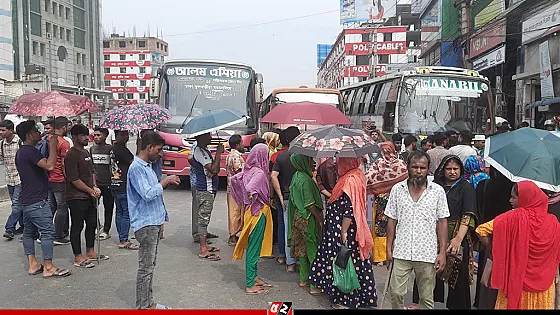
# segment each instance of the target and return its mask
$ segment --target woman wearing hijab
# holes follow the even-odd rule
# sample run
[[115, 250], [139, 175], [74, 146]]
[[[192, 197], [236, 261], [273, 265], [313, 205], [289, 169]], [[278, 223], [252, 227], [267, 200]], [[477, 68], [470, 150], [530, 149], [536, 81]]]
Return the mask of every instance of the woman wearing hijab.
[[513, 185], [510, 201], [514, 209], [498, 216], [493, 220], [477, 227], [476, 231], [482, 243], [492, 248], [493, 265], [491, 275], [491, 287], [499, 289], [495, 309], [553, 309], [555, 288], [554, 281], [560, 258], [560, 224], [553, 214], [548, 213], [548, 199], [545, 193], [532, 182], [528, 181], [523, 181]]
[[[339, 158], [337, 161], [339, 178], [327, 205], [325, 225], [316, 257], [312, 265], [310, 279], [311, 284], [316, 286], [329, 295], [332, 308], [341, 309], [377, 306], [377, 298], [373, 270], [370, 255], [373, 244], [372, 234], [367, 224], [365, 195], [366, 187], [366, 181], [364, 173], [360, 168], [361, 158]], [[333, 279], [332, 266], [341, 245], [346, 243], [351, 252], [352, 261], [361, 287], [349, 293], [343, 293], [337, 287], [333, 286]]]
[[266, 142], [267, 145], [269, 149], [269, 158], [275, 153], [276, 153], [278, 146], [280, 145], [279, 134], [275, 132], [265, 132], [262, 137]]
[[[313, 179], [313, 158], [298, 154], [291, 155], [290, 160], [295, 170], [290, 187], [290, 200], [288, 210], [288, 239], [290, 246], [291, 257], [299, 257], [300, 267], [300, 275], [299, 286], [304, 287], [308, 285], [310, 265], [316, 256], [321, 228], [323, 224], [322, 205], [322, 201], [318, 186]], [[310, 294], [320, 294], [321, 290], [311, 285], [310, 290]]]
[[251, 295], [258, 294], [266, 294], [270, 292], [264, 288], [273, 286], [258, 278], [257, 271], [257, 264], [260, 257], [267, 257], [272, 255], [272, 217], [269, 202], [269, 189], [268, 172], [269, 148], [264, 144], [257, 144], [250, 152], [242, 172], [235, 175], [231, 178], [232, 191], [231, 192], [234, 199], [237, 204], [243, 204], [246, 209], [244, 215], [244, 225], [233, 254], [233, 260], [242, 259], [244, 253], [246, 250], [246, 293]]
[[[470, 286], [473, 282], [474, 276], [474, 265], [473, 242], [471, 234], [479, 221], [479, 218], [476, 201], [476, 193], [473, 187], [464, 177], [464, 167], [459, 157], [454, 155], [449, 155], [443, 159], [435, 174], [434, 181], [443, 187], [446, 193], [450, 215], [448, 219], [448, 226], [449, 244], [448, 251], [453, 254], [462, 256], [462, 261], [458, 273], [458, 279], [455, 288], [449, 287], [446, 305], [448, 309], [471, 309], [471, 301]], [[444, 302], [444, 288], [443, 281], [437, 278], [434, 296], [434, 300], [438, 302]]]
[[490, 178], [485, 172], [486, 170], [486, 164], [483, 158], [477, 155], [473, 155], [468, 157], [465, 161], [464, 166], [465, 171], [464, 178], [476, 189], [479, 183]]
[[388, 220], [384, 213], [391, 189], [395, 184], [408, 178], [407, 164], [398, 158], [393, 143], [388, 141], [380, 144], [381, 152], [381, 157], [375, 161], [370, 169], [366, 174], [367, 184], [367, 195], [375, 195], [372, 210], [374, 220], [373, 233], [374, 237], [373, 242], [373, 262], [381, 264], [386, 261], [386, 233]]

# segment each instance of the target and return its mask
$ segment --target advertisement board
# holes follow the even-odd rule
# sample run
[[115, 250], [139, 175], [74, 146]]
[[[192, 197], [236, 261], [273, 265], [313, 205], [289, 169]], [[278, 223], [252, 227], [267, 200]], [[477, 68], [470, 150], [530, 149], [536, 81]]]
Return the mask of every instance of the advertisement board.
[[490, 52], [477, 59], [473, 60], [473, 70], [481, 71], [495, 66], [504, 63], [505, 59], [505, 45], [503, 45], [497, 49]]
[[[369, 65], [359, 65], [355, 66], [349, 66], [345, 67], [345, 76], [348, 77], [368, 77], [370, 73], [369, 69], [370, 69]], [[386, 74], [387, 69], [387, 65], [383, 64], [379, 64], [376, 69], [377, 69], [376, 75], [378, 76], [382, 76]]]
[[548, 31], [548, 29], [555, 26], [560, 25], [560, 2], [559, 2], [547, 8], [543, 9], [540, 14], [528, 19], [522, 23], [522, 44], [525, 44], [529, 42], [539, 38]]
[[475, 29], [480, 28], [491, 21], [501, 13], [505, 10], [505, 0], [493, 0], [483, 9], [476, 15], [474, 19], [475, 23]]
[[342, 24], [356, 22], [364, 22], [369, 21], [374, 22], [382, 22], [387, 19], [396, 16], [396, 8], [397, 0], [340, 0], [340, 23]]
[[427, 9], [421, 18], [421, 48], [423, 53], [429, 50], [441, 37], [441, 14], [442, 4], [441, 0], [438, 0], [433, 3], [433, 5]]
[[151, 64], [150, 60], [137, 60], [133, 61], [105, 61], [104, 64], [105, 67], [143, 67], [150, 66]]
[[332, 46], [331, 44], [317, 44], [317, 68], [321, 68], [320, 67], [323, 62], [327, 57], [331, 50]]
[[540, 61], [540, 72], [541, 99], [547, 99], [554, 98], [554, 94], [552, 72], [550, 57], [549, 45], [548, 40], [543, 42], [539, 45]]
[[474, 57], [480, 55], [485, 52], [497, 46], [505, 41], [506, 37], [506, 25], [505, 20], [501, 20], [495, 24], [493, 24], [485, 30], [478, 34], [472, 37], [470, 41], [470, 57]]
[[375, 46], [377, 55], [406, 54], [406, 41], [389, 41], [387, 42], [382, 42], [372, 43], [364, 42], [350, 43], [346, 43], [345, 46], [346, 54], [351, 55], [370, 55], [370, 50], [373, 52]]

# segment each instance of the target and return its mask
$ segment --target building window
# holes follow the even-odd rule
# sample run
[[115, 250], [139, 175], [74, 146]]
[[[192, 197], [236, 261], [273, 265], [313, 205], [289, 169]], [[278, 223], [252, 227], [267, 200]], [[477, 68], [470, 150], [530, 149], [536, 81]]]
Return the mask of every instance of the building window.
[[120, 67], [120, 73], [124, 73], [122, 74], [126, 73], [126, 68], [122, 67], [121, 69]]
[[146, 98], [146, 93], [140, 93], [140, 99], [145, 100]]
[[125, 99], [125, 94], [123, 93], [118, 93], [118, 99]]
[[41, 15], [40, 15], [32, 13], [30, 15], [30, 30], [32, 35], [41, 36], [42, 34], [41, 27], [42, 29], [42, 22]]
[[45, 5], [45, 11], [48, 12], [49, 12], [50, 6], [50, 0], [46, 0], [44, 1]]
[[158, 41], [156, 45], [157, 47], [158, 50], [160, 48], [160, 44]]
[[127, 93], [127, 99], [132, 99], [130, 100], [134, 99], [134, 94], [132, 93]]
[[110, 68], [106, 67], [104, 69], [104, 73], [108, 74], [109, 72], [110, 74]]
[[169, 51], [168, 50], [167, 45], [165, 45], [164, 48], [165, 52]]
[[76, 78], [77, 76], [77, 85], [81, 85], [81, 74], [77, 74]]
[[59, 17], [62, 17], [63, 15], [64, 10], [64, 6], [61, 4], [59, 4], [59, 10], [58, 14], [59, 12]]
[[85, 11], [76, 7], [74, 7], [73, 10], [73, 18], [74, 26], [79, 28], [81, 29], [85, 29]]
[[121, 48], [125, 48], [126, 46], [126, 42], [124, 41], [119, 41], [119, 47]]
[[140, 80], [140, 86], [146, 86], [146, 80]]
[[383, 33], [384, 41], [391, 41], [393, 40], [392, 37], [393, 34], [391, 33]]
[[78, 64], [79, 66], [81, 59], [81, 55], [80, 53], [76, 53], [76, 64]]
[[85, 67], [86, 61], [86, 55], [84, 54], [82, 54], [82, 65], [84, 65]]
[[66, 39], [67, 41], [71, 41], [71, 30], [66, 30]]
[[138, 47], [146, 47], [146, 41], [139, 41], [138, 43]]
[[61, 40], [65, 39], [64, 38], [65, 29], [62, 27], [60, 27], [60, 30], [59, 35]]
[[126, 55], [122, 54], [120, 54], [119, 57], [120, 60], [126, 60]]
[[389, 55], [378, 55], [379, 59], [378, 60], [380, 64], [388, 64], [389, 62]]
[[87, 75], [84, 74], [83, 77], [83, 84], [86, 85], [87, 85]]
[[53, 39], [58, 37], [58, 27], [57, 25], [53, 25]]
[[103, 44], [103, 48], [110, 48], [110, 44], [109, 41], [104, 41]]
[[139, 60], [145, 60], [145, 54], [140, 54], [139, 56]]
[[75, 28], [74, 31], [74, 45], [79, 48], [85, 49], [85, 31], [78, 29]]
[[110, 60], [110, 55], [106, 54], [104, 56], [104, 60]]
[[120, 86], [122, 87], [126, 87], [127, 85], [125, 80], [121, 80], [120, 82]]
[[58, 8], [58, 4], [56, 2], [52, 2], [52, 11], [53, 15], [57, 16], [56, 15], [57, 9]]
[[38, 43], [34, 41], [32, 43], [32, 54], [35, 55], [37, 54]]
[[70, 18], [70, 8], [65, 8], [65, 18], [68, 19]]
[[39, 0], [30, 0], [30, 11], [33, 12], [40, 14], [41, 12], [41, 1]]
[[73, 0], [73, 4], [76, 6], [81, 7], [79, 8], [84, 8], [85, 4], [85, 1], [83, 0]]
[[146, 68], [144, 67], [140, 67], [140, 73], [143, 73], [141, 74], [146, 73]]
[[44, 57], [45, 51], [45, 45], [46, 44], [42, 43], [40, 45], [40, 56]]
[[362, 42], [368, 42], [370, 41], [369, 37], [370, 39], [369, 33], [366, 33], [362, 34]]
[[105, 87], [110, 86], [110, 81], [109, 80], [105, 80], [104, 82], [104, 86], [107, 86]]
[[47, 22], [46, 23], [46, 33], [51, 33], [51, 23]]

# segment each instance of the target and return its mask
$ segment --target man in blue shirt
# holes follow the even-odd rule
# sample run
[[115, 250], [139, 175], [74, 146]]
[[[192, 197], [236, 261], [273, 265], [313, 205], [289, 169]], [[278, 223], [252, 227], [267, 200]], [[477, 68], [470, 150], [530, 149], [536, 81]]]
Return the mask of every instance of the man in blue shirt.
[[140, 153], [134, 159], [128, 170], [127, 187], [128, 206], [131, 226], [140, 245], [138, 251], [139, 259], [136, 288], [136, 305], [138, 309], [167, 309], [162, 305], [154, 302], [152, 294], [152, 282], [161, 230], [165, 219], [166, 213], [163, 201], [163, 189], [170, 185], [176, 185], [180, 183], [179, 177], [174, 175], [166, 177], [159, 182], [151, 163], [157, 160], [165, 141], [160, 135], [150, 130], [143, 135]]

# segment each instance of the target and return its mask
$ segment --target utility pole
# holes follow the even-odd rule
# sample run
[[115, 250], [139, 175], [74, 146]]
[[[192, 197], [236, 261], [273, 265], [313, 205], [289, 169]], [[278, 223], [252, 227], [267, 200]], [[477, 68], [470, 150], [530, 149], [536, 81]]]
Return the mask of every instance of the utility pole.
[[[367, 76], [371, 79], [376, 77], [377, 59], [377, 46], [376, 48], [377, 40], [377, 29], [378, 25], [377, 24], [373, 24], [369, 31], [369, 58], [369, 76]], [[372, 37], [372, 32], [373, 34], [373, 40]]]
[[47, 91], [51, 91], [52, 87], [52, 39], [49, 39], [48, 48], [48, 52], [49, 62], [48, 69], [49, 67], [48, 74], [47, 87]]
[[[455, 5], [457, 8], [457, 3], [460, 8], [461, 12], [461, 33], [462, 41], [467, 42], [469, 35], [470, 30], [469, 28], [470, 24], [469, 17], [469, 10], [470, 0], [456, 0]], [[469, 45], [466, 45], [462, 50], [463, 54], [462, 55], [462, 59], [463, 67], [470, 68], [470, 65], [467, 64], [467, 62], [469, 55], [468, 49]]]

